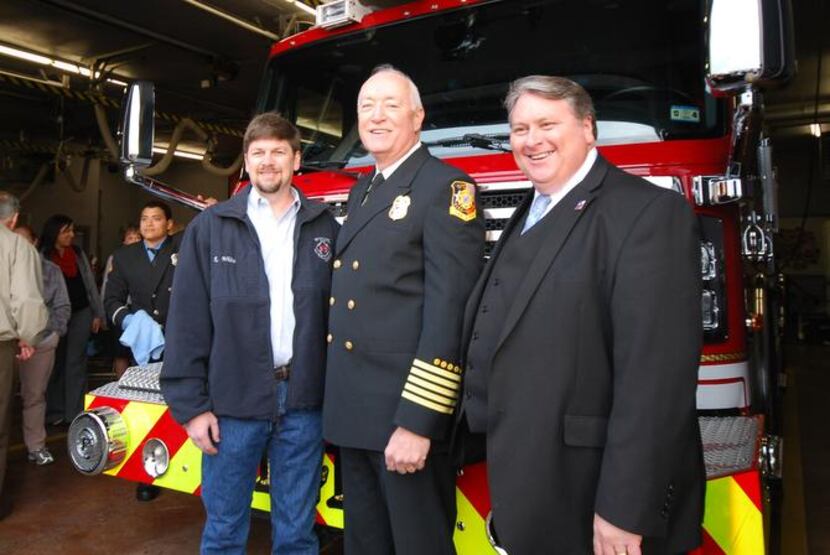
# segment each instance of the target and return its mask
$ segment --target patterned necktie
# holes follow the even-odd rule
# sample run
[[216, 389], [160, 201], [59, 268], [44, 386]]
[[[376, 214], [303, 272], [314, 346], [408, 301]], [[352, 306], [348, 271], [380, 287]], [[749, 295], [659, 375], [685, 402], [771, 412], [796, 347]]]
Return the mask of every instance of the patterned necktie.
[[539, 194], [534, 200], [528, 214], [522, 231], [522, 236], [530, 229], [545, 215], [547, 207], [551, 204], [551, 199], [549, 195]]
[[361, 202], [361, 206], [365, 205], [369, 196], [370, 192], [375, 188], [381, 185], [385, 180], [382, 173], [377, 173], [373, 178], [369, 184], [363, 198]]

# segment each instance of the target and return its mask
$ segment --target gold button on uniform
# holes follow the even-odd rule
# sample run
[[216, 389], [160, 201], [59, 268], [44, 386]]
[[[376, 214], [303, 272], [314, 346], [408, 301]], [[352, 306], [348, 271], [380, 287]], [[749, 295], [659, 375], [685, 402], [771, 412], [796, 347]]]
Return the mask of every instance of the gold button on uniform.
[[335, 299], [332, 295], [332, 297], [330, 297], [329, 302], [330, 306], [333, 306], [335, 303]]
[[347, 303], [347, 306], [349, 310], [353, 310], [355, 308], [356, 304], [354, 300], [350, 299]]
[[351, 351], [353, 348], [353, 344], [352, 342], [347, 340], [348, 341], [345, 341], [344, 345], [346, 349], [346, 350]]
[[330, 332], [327, 336], [327, 343], [331, 343], [333, 339], [333, 336]]
[[342, 265], [342, 263], [340, 259], [336, 259], [333, 263], [333, 268], [335, 269], [339, 269]]
[[360, 265], [358, 260], [354, 260], [352, 264], [352, 269], [355, 271], [357, 271]]

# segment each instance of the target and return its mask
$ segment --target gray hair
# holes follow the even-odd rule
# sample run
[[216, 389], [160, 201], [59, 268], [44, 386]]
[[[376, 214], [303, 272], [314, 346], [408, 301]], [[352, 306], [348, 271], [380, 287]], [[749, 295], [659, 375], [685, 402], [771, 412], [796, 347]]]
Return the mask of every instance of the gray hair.
[[0, 221], [7, 221], [20, 211], [20, 203], [17, 197], [5, 191], [0, 191]]
[[386, 63], [374, 67], [370, 75], [370, 77], [380, 73], [392, 73], [402, 78], [408, 83], [410, 90], [410, 99], [414, 109], [422, 109], [423, 106], [419, 90], [417, 86], [411, 78], [411, 77], [391, 64]]
[[504, 101], [504, 105], [508, 112], [508, 118], [520, 97], [524, 94], [532, 94], [550, 100], [563, 100], [568, 102], [577, 118], [581, 120], [587, 118], [591, 119], [594, 138], [597, 139], [597, 129], [595, 109], [591, 98], [587, 91], [579, 84], [569, 79], [563, 77], [539, 75], [532, 75], [517, 79], [511, 83]]

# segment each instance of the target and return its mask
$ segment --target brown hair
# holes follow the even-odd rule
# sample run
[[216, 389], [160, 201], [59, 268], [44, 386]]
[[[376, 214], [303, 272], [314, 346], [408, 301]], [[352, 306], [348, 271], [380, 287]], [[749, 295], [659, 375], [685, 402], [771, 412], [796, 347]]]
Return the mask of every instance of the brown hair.
[[254, 117], [248, 125], [245, 132], [243, 140], [243, 152], [247, 153], [249, 147], [252, 142], [262, 139], [272, 139], [283, 140], [288, 142], [293, 152], [299, 151], [301, 146], [300, 137], [300, 133], [296, 126], [276, 112], [265, 112]]
[[568, 102], [577, 118], [581, 120], [587, 118], [591, 119], [594, 138], [597, 138], [596, 114], [592, 100], [589, 94], [580, 84], [563, 77], [538, 75], [532, 75], [517, 79], [511, 83], [503, 104], [508, 112], [508, 118], [519, 98], [524, 94], [532, 94], [550, 100], [563, 100]]

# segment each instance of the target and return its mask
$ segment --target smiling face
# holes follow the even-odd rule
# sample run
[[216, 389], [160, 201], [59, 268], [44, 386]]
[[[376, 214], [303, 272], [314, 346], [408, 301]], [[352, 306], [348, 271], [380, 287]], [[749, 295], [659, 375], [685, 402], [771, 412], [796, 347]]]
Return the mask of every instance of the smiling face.
[[578, 118], [567, 100], [552, 100], [530, 93], [524, 93], [518, 99], [509, 115], [510, 125], [510, 142], [516, 162], [519, 167], [540, 193], [551, 194], [556, 192], [577, 172], [595, 142], [591, 117]]
[[141, 236], [149, 245], [154, 245], [160, 242], [166, 238], [172, 226], [172, 221], [167, 218], [163, 209], [158, 207], [146, 207], [141, 211], [140, 222], [140, 230]]
[[68, 248], [72, 245], [75, 235], [74, 224], [69, 224], [62, 227], [56, 238], [55, 244], [55, 248], [61, 250]]
[[413, 102], [413, 92], [409, 83], [402, 75], [389, 71], [381, 71], [370, 78], [364, 83], [358, 96], [358, 127], [361, 140], [364, 146], [374, 157], [378, 167], [382, 170], [391, 165], [405, 155], [419, 141], [419, 134], [424, 117], [423, 107], [416, 107]]
[[300, 151], [294, 151], [288, 141], [274, 138], [262, 138], [251, 142], [245, 154], [245, 165], [252, 184], [263, 196], [272, 195], [279, 192], [288, 190], [292, 181], [294, 172], [300, 168]]

